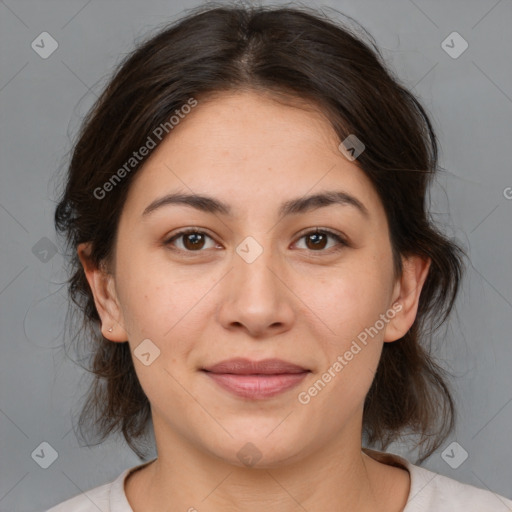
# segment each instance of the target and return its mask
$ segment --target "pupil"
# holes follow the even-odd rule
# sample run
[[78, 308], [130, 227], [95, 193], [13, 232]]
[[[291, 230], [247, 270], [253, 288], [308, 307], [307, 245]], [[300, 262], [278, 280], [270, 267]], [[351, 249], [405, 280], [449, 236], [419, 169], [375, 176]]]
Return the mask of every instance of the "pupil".
[[198, 233], [189, 233], [186, 238], [187, 244], [193, 248], [195, 247], [196, 248], [201, 245], [202, 239], [202, 234]]
[[309, 240], [313, 240], [313, 247], [323, 247], [326, 238], [324, 234], [320, 233], [314, 233], [309, 236]]

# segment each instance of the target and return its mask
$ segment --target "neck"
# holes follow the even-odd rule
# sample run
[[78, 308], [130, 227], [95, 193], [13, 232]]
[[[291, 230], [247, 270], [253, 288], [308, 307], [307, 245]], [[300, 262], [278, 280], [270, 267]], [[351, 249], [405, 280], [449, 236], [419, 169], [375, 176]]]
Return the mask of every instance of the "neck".
[[363, 453], [360, 441], [348, 443], [343, 435], [329, 443], [325, 443], [289, 463], [276, 460], [260, 467], [248, 467], [232, 464], [191, 445], [182, 438], [172, 439], [169, 432], [165, 431], [165, 444], [159, 443], [158, 428], [154, 428], [159, 452], [157, 460], [133, 475], [132, 483], [126, 482], [126, 493], [134, 511], [162, 511], [162, 504], [172, 504], [172, 508], [164, 508], [169, 511], [179, 510], [209, 512], [262, 512], [271, 509], [287, 512], [302, 510], [313, 512], [328, 510], [347, 511], [387, 510], [381, 500], [385, 491], [383, 473], [377, 466], [383, 466]]

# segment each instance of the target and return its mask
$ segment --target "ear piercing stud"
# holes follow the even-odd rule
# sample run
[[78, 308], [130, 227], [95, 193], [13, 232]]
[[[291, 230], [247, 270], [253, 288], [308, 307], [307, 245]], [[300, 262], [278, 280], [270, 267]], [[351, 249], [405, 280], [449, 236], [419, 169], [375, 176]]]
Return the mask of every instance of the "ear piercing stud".
[[108, 330], [108, 332], [112, 332], [113, 331], [113, 327], [110, 327]]

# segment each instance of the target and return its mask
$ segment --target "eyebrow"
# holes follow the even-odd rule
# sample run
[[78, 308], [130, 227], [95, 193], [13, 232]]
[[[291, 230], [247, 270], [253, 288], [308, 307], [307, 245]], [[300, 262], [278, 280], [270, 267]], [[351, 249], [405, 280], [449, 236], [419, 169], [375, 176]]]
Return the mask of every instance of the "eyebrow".
[[[327, 191], [290, 200], [282, 203], [279, 209], [279, 218], [295, 214], [299, 214], [327, 206], [334, 205], [351, 206], [361, 213], [365, 218], [369, 218], [369, 214], [368, 210], [362, 202], [354, 196], [342, 191]], [[178, 193], [171, 193], [155, 200], [146, 207], [141, 216], [145, 216], [166, 205], [186, 205], [206, 213], [219, 214], [232, 217], [233, 215], [232, 208], [226, 203], [212, 197], [205, 195]]]

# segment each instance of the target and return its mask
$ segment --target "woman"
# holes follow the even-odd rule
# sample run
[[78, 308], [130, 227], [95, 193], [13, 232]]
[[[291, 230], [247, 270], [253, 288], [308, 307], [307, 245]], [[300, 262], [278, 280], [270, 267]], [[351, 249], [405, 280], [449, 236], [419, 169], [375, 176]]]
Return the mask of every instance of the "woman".
[[444, 322], [452, 309], [463, 273], [463, 250], [434, 228], [425, 209], [425, 195], [437, 168], [437, 142], [427, 115], [417, 100], [386, 70], [376, 49], [319, 14], [304, 9], [248, 7], [206, 7], [192, 13], [143, 44], [126, 59], [87, 118], [72, 156], [66, 187], [55, 214], [57, 229], [67, 237], [72, 254], [71, 297], [82, 310], [94, 349], [92, 368], [97, 377], [82, 415], [82, 426], [91, 421], [103, 436], [120, 429], [131, 448], [142, 457], [139, 443], [152, 424], [158, 458], [125, 471], [114, 481], [54, 507], [51, 511], [297, 511], [511, 511], [510, 500], [425, 470], [393, 454], [362, 448], [362, 444], [384, 448], [403, 434], [414, 433], [422, 461], [440, 447], [454, 427], [454, 404], [441, 370], [424, 348], [433, 329]]

